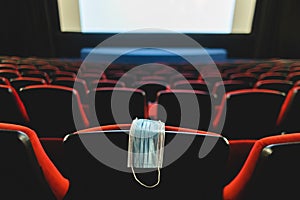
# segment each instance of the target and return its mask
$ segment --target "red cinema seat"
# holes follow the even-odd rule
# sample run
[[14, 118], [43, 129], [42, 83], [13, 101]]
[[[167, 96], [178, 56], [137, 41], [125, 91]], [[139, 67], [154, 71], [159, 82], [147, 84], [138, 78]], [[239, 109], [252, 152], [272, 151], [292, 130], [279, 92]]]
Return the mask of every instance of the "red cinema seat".
[[39, 78], [23, 77], [17, 77], [19, 78], [12, 79], [10, 82], [13, 87], [14, 87], [18, 92], [20, 88], [32, 85], [36, 85], [47, 84], [47, 82], [43, 79]]
[[294, 86], [289, 92], [281, 108], [277, 121], [277, 125], [283, 133], [284, 132], [290, 133], [292, 132], [296, 132], [300, 131], [299, 115], [300, 109], [300, 86]]
[[258, 80], [284, 80], [286, 79], [286, 75], [282, 73], [278, 72], [269, 72], [261, 74], [258, 78]]
[[[105, 196], [109, 196], [113, 199], [118, 198], [120, 192], [125, 199], [135, 196], [146, 195], [145, 199], [156, 199], [167, 194], [171, 199], [175, 199], [184, 194], [197, 197], [204, 200], [221, 199], [224, 185], [225, 166], [228, 156], [229, 147], [226, 139], [218, 134], [211, 133], [177, 127], [166, 126], [164, 156], [164, 160], [163, 167], [160, 171], [161, 175], [161, 180], [157, 187], [151, 188], [145, 188], [135, 181], [132, 172], [128, 172], [127, 162], [128, 138], [128, 131], [131, 124], [122, 124], [97, 127], [80, 131], [66, 136], [64, 140], [64, 148], [67, 154], [66, 158], [69, 164], [70, 180], [73, 184], [70, 198], [74, 200], [85, 199], [97, 199]], [[151, 185], [156, 182], [157, 176], [157, 170], [146, 172], [142, 169], [136, 169], [137, 175], [141, 181]], [[211, 141], [214, 145], [208, 154], [203, 158], [199, 158], [199, 153], [204, 145], [212, 145]], [[116, 169], [97, 156], [101, 154], [121, 168]], [[179, 147], [186, 147], [176, 160], [168, 165], [168, 160], [173, 161]], [[110, 187], [118, 188], [118, 192], [111, 192]], [[105, 140], [112, 145], [100, 145]], [[186, 141], [191, 141], [191, 145], [187, 145]], [[98, 188], [102, 188], [100, 193]], [[89, 151], [91, 147], [93, 150]]]
[[181, 80], [183, 81], [178, 81], [173, 84], [172, 88], [175, 89], [183, 89], [188, 90], [188, 89], [192, 90], [196, 90], [208, 92], [208, 87], [210, 84], [205, 82], [204, 80]]
[[94, 80], [91, 86], [92, 89], [107, 87], [125, 87], [125, 83], [121, 81], [114, 80], [110, 80], [107, 79], [103, 80]]
[[47, 83], [50, 83], [50, 79], [48, 74], [46, 72], [38, 71], [28, 71], [23, 73], [22, 72], [22, 77], [29, 77], [36, 78], [40, 78], [44, 79]]
[[291, 72], [293, 73], [289, 73], [286, 79], [293, 82], [294, 83], [295, 83], [300, 80], [300, 72]]
[[140, 89], [144, 91], [146, 95], [146, 98], [147, 102], [152, 102], [152, 103], [156, 101], [156, 97], [158, 92], [161, 91], [166, 90], [168, 85], [167, 84], [167, 83], [159, 81], [152, 81], [148, 80], [150, 81], [138, 81], [133, 84], [132, 87]]
[[10, 123], [21, 124], [23, 125], [29, 122], [29, 118], [25, 107], [23, 103], [15, 89], [11, 86], [4, 85], [0, 85], [0, 122]]
[[8, 79], [4, 77], [0, 77], [0, 84], [3, 85], [10, 85], [10, 83]]
[[214, 129], [212, 130], [219, 130], [223, 136], [230, 140], [231, 139], [259, 139], [266, 136], [275, 135], [281, 133], [277, 126], [276, 121], [282, 105], [285, 99], [285, 94], [278, 91], [273, 90], [255, 89], [245, 89], [243, 90], [239, 90], [226, 93], [224, 96], [213, 123]]
[[297, 183], [300, 177], [300, 170], [299, 172], [300, 164], [299, 160], [300, 148], [300, 133], [294, 133], [290, 134], [266, 137], [256, 141], [249, 154], [243, 166], [235, 178], [228, 184], [224, 187], [223, 194], [223, 200], [242, 200], [265, 199], [299, 199], [299, 188]]
[[166, 90], [158, 92], [157, 97], [157, 104], [159, 105], [157, 108], [157, 119], [164, 121], [167, 125], [174, 126], [178, 126], [188, 128], [192, 128], [206, 131], [209, 127], [210, 121], [212, 114], [212, 104], [210, 96], [207, 92], [202, 91], [186, 90]]
[[3, 77], [9, 79], [7, 80], [11, 79], [16, 78], [20, 76], [21, 76], [19, 72], [16, 70], [0, 70], [0, 77]]
[[69, 189], [69, 180], [64, 177], [48, 157], [43, 148], [36, 134], [33, 130], [23, 126], [11, 124], [0, 123], [0, 157], [1, 161], [0, 170], [1, 177], [0, 181], [1, 189], [0, 199], [30, 199], [63, 200], [66, 196]]
[[115, 88], [107, 87], [105, 88], [99, 88], [90, 92], [89, 97], [89, 102], [90, 110], [95, 109], [95, 116], [91, 116], [91, 126], [105, 125], [116, 124], [117, 122], [124, 123], [128, 123], [137, 117], [140, 118], [148, 118], [148, 106], [146, 100], [146, 96], [145, 92], [139, 89], [125, 88]]
[[254, 74], [250, 73], [237, 73], [239, 74], [234, 74], [230, 75], [230, 79], [233, 80], [237, 80], [245, 82], [249, 84], [250, 87], [251, 85], [251, 87], [257, 82], [257, 78]]
[[84, 103], [84, 105], [87, 101], [87, 96], [89, 92], [89, 90], [86, 81], [82, 79], [70, 77], [61, 77], [57, 78], [50, 83], [53, 85], [58, 85], [67, 87], [76, 89], [79, 93], [82, 103]]
[[32, 86], [28, 86], [21, 89], [19, 93], [22, 100], [27, 110], [30, 120], [30, 128], [34, 129], [37, 133], [39, 137], [63, 137], [67, 134], [75, 131], [78, 129], [83, 129], [89, 127], [89, 123], [83, 108], [81, 102], [78, 92], [74, 89], [62, 86], [50, 85], [36, 85]]
[[281, 92], [288, 93], [289, 91], [293, 86], [293, 82], [285, 80], [260, 80], [259, 82], [258, 80], [254, 86], [254, 88], [263, 89], [267, 89], [276, 90]]

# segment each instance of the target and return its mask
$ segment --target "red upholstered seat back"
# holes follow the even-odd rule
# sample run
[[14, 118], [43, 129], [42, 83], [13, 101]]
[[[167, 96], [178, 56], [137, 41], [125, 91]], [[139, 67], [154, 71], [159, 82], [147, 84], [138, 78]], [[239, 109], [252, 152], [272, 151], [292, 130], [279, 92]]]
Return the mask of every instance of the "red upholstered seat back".
[[[268, 188], [269, 186], [257, 181], [256, 181], [259, 175], [254, 175], [260, 171], [256, 169], [258, 168], [263, 169], [268, 171], [268, 169], [264, 169], [261, 163], [262, 163], [260, 159], [264, 152], [263, 149], [271, 145], [286, 144], [291, 144], [295, 143], [300, 142], [300, 133], [291, 134], [266, 137], [256, 141], [249, 155], [242, 168], [236, 177], [227, 185], [225, 187], [223, 191], [223, 196], [224, 200], [230, 200], [249, 199], [250, 195], [254, 195], [256, 189], [259, 188]], [[276, 173], [273, 178], [276, 180], [276, 176], [281, 176], [279, 175], [287, 172], [278, 170], [284, 163], [278, 163], [270, 167], [277, 169]], [[287, 186], [291, 186], [294, 184], [291, 182], [278, 183]], [[255, 194], [255, 195], [259, 196], [268, 195], [273, 195], [270, 193], [268, 194]], [[299, 177], [299, 173], [296, 173], [293, 175]], [[290, 155], [294, 151], [289, 151]], [[298, 158], [295, 157], [296, 164]], [[291, 190], [291, 194], [296, 192]], [[275, 183], [269, 182], [270, 185]], [[279, 192], [277, 191], [273, 191], [272, 193]], [[273, 152], [269, 152], [270, 156]], [[290, 194], [282, 194], [287, 196]], [[287, 168], [293, 168], [291, 166]], [[291, 178], [290, 176], [286, 178]], [[266, 189], [265, 191], [270, 191]]]
[[[4, 130], [19, 131], [27, 135], [28, 136], [30, 141], [37, 160], [43, 173], [45, 179], [52, 191], [57, 200], [61, 200], [64, 198], [68, 191], [69, 187], [69, 181], [60, 173], [56, 167], [49, 158], [45, 152], [35, 132], [32, 130], [26, 127], [18, 125], [4, 123], [0, 123], [0, 130]], [[33, 177], [36, 174], [32, 174]], [[37, 188], [38, 190], [38, 186], [36, 186]], [[48, 197], [46, 198], [44, 199], [48, 199]]]
[[0, 85], [0, 97], [1, 95], [0, 102], [0, 122], [10, 123], [19, 124], [24, 124], [30, 121], [26, 110], [23, 103], [15, 89], [11, 86], [7, 85]]
[[[105, 196], [109, 196], [113, 199], [117, 198], [117, 195], [122, 194], [124, 198], [135, 196], [145, 195], [146, 199], [154, 199], [168, 194], [170, 198], [176, 198], [184, 193], [191, 196], [196, 195], [201, 199], [221, 199], [220, 188], [221, 187], [221, 194], [224, 185], [225, 166], [228, 154], [228, 141], [218, 134], [208, 134], [206, 132], [176, 127], [172, 127], [166, 126], [165, 145], [169, 147], [164, 148], [164, 164], [161, 170], [161, 181], [157, 188], [146, 189], [135, 182], [132, 173], [128, 171], [127, 164], [128, 130], [131, 124], [121, 124], [119, 125], [111, 125], [87, 129], [74, 134], [70, 134], [64, 138], [64, 147], [69, 166], [69, 179], [73, 183], [70, 194], [70, 199], [96, 199]], [[149, 184], [156, 180], [157, 171], [143, 173], [142, 169], [136, 169], [137, 173], [140, 178], [144, 182]], [[204, 158], [200, 158], [199, 153], [204, 141], [212, 141], [216, 142], [212, 149]], [[169, 160], [179, 152], [169, 146], [176, 148], [181, 146], [185, 148], [184, 152], [178, 155], [178, 159]], [[114, 145], [100, 144], [108, 138]], [[184, 147], [190, 139], [192, 139], [187, 148]], [[112, 192], [108, 189], [113, 187], [117, 192]], [[113, 161], [112, 165], [107, 163], [108, 160]], [[97, 155], [104, 155], [104, 160]], [[115, 151], [118, 147], [121, 151]], [[167, 164], [167, 160], [172, 162]], [[100, 193], [98, 188], [102, 188]], [[115, 167], [117, 163], [118, 168]]]
[[[78, 129], [83, 129], [89, 127], [89, 122], [87, 118], [80, 99], [79, 94], [76, 90], [68, 87], [53, 85], [35, 85], [33, 86], [28, 86], [20, 90], [20, 96], [27, 110], [28, 114], [30, 118], [30, 127], [36, 131], [39, 137], [63, 137], [67, 134], [75, 131]], [[76, 116], [76, 119], [72, 116]], [[75, 125], [75, 121], [73, 120], [77, 120]]]

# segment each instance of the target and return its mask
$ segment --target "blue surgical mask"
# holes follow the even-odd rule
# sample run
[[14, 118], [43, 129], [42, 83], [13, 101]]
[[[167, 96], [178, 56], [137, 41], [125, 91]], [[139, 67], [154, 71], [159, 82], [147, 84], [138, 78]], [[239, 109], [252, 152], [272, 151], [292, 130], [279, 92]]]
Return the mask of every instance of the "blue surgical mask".
[[[133, 173], [135, 179], [138, 183], [147, 188], [151, 188], [155, 187], [159, 184], [160, 180], [160, 168], [162, 167], [163, 159], [163, 153], [165, 137], [165, 126], [164, 122], [145, 119], [135, 119], [132, 123], [130, 130], [129, 136], [128, 151], [128, 167], [130, 167]], [[158, 172], [157, 182], [153, 185], [147, 185], [141, 182], [137, 177], [135, 173], [134, 168], [157, 168]]]
[[161, 168], [163, 160], [163, 151], [165, 135], [165, 125], [163, 122], [159, 121], [144, 119], [135, 119], [132, 123], [130, 130], [128, 149], [128, 167], [139, 168]]

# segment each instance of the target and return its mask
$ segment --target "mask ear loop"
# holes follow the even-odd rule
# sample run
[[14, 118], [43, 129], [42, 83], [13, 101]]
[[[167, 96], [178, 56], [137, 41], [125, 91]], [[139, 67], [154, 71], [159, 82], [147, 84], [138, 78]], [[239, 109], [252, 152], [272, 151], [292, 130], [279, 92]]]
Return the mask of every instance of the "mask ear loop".
[[[159, 186], [160, 180], [160, 169], [159, 164], [160, 166], [161, 160], [159, 158], [161, 157], [158, 154], [158, 160], [159, 160], [157, 170], [158, 174], [157, 175], [157, 182], [155, 184], [151, 185], [147, 185], [141, 182], [136, 175], [136, 174], [133, 168], [133, 165], [131, 165], [131, 169], [134, 177], [137, 182], [141, 185], [147, 188], [153, 188], [157, 186], [158, 184]], [[164, 144], [164, 140], [161, 138], [163, 138], [162, 135], [164, 127], [165, 126], [161, 126], [161, 131], [160, 129], [159, 137], [161, 141], [157, 143], [157, 149], [161, 149], [159, 150], [161, 151], [163, 147], [161, 146]], [[163, 123], [160, 120], [158, 121], [161, 123]], [[130, 161], [132, 162], [132, 158]]]
[[147, 185], [141, 182], [136, 175], [135, 171], [134, 170], [132, 166], [131, 168], [132, 172], [136, 181], [141, 185], [147, 188], [153, 188], [157, 186], [160, 182], [160, 169], [158, 166], [157, 171], [158, 171], [157, 182], [153, 185]]

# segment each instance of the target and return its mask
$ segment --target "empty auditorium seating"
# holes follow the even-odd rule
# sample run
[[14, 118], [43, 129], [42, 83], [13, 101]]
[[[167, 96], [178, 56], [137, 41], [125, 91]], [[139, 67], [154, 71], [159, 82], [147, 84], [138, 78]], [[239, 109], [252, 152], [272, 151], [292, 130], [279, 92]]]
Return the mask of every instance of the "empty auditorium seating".
[[82, 71], [79, 69], [80, 68], [69, 66], [64, 66], [62, 71], [76, 73], [76, 74]]
[[67, 134], [79, 129], [87, 128], [89, 125], [86, 115], [82, 107], [81, 101], [78, 92], [74, 89], [62, 86], [48, 85], [35, 85], [33, 86], [28, 86], [21, 89], [19, 93], [28, 113], [30, 120], [29, 126], [36, 131], [39, 137], [63, 137]]
[[199, 80], [205, 81], [210, 88], [211, 90], [213, 87], [217, 82], [229, 80], [225, 75], [221, 74], [218, 73], [220, 72], [213, 72], [216, 74], [201, 74], [201, 78], [200, 76]]
[[[66, 60], [57, 58], [45, 59], [33, 57], [0, 56], [0, 122], [18, 124], [25, 126], [6, 125], [16, 127], [9, 131], [0, 123], [0, 141], [1, 155], [20, 166], [20, 162], [34, 160], [38, 167], [39, 159], [31, 137], [35, 137], [39, 144], [38, 151], [47, 154], [46, 164], [41, 164], [39, 178], [33, 180], [37, 191], [32, 190], [32, 185], [8, 179], [4, 169], [0, 181], [6, 189], [21, 192], [13, 194], [23, 199], [93, 199], [108, 196], [112, 198], [121, 193], [127, 198], [134, 196], [152, 198], [159, 198], [166, 193], [170, 194], [170, 198], [176, 198], [186, 192], [201, 199], [223, 199], [249, 199], [298, 199], [296, 185], [290, 185], [289, 181], [300, 177], [297, 170], [300, 166], [292, 160], [300, 150], [297, 136], [300, 129], [298, 121], [300, 110], [298, 95], [300, 87], [299, 74], [299, 62], [294, 60], [234, 60], [226, 62], [216, 63], [218, 70], [212, 70], [210, 65], [204, 64], [200, 74], [192, 65], [178, 63], [165, 68], [158, 66], [144, 70], [132, 70], [136, 64], [111, 64], [99, 78], [102, 71], [101, 64], [81, 66], [82, 60]], [[121, 164], [124, 160], [126, 170], [128, 129], [132, 120], [136, 118], [149, 118], [166, 122], [166, 159], [177, 152], [167, 147], [178, 136], [176, 150], [190, 137], [195, 137], [192, 144], [182, 156], [172, 164], [161, 169], [161, 181], [157, 188], [147, 189], [138, 184], [131, 173], [123, 172], [110, 168], [93, 156], [84, 146], [86, 141], [91, 142], [93, 148], [101, 150], [98, 155], [106, 155], [108, 160]], [[122, 149], [122, 158], [115, 158], [98, 140], [106, 139]], [[199, 158], [200, 145], [212, 140], [217, 143], [207, 157]], [[26, 160], [10, 158], [6, 155], [29, 156], [15, 151], [22, 148], [37, 155]], [[147, 174], [137, 173], [139, 178], [153, 184], [157, 177], [155, 171]], [[48, 165], [55, 168], [53, 175], [44, 167]], [[43, 195], [46, 187], [46, 198], [26, 195]], [[10, 153], [4, 154], [6, 148], [15, 148]], [[6, 167], [10, 162], [3, 162], [0, 167]], [[24, 174], [25, 167], [17, 173]], [[110, 188], [119, 189], [115, 194]], [[32, 132], [36, 132], [37, 136], [30, 136]], [[17, 170], [13, 168], [7, 171]]]
[[[153, 188], [145, 188], [135, 181], [132, 172], [126, 172], [131, 169], [127, 167], [128, 130], [131, 124], [126, 125], [115, 125], [99, 127], [68, 135], [64, 141], [64, 146], [67, 152], [67, 158], [70, 170], [69, 179], [73, 183], [70, 194], [71, 199], [96, 199], [107, 196], [113, 199], [118, 198], [121, 193], [123, 198], [140, 198], [153, 199], [160, 198], [167, 194], [169, 198], [177, 198], [183, 195], [193, 196], [202, 199], [221, 199], [222, 187], [224, 186], [225, 166], [227, 159], [229, 150], [227, 140], [219, 135], [198, 131], [166, 126], [166, 131], [171, 131], [166, 133], [166, 147], [164, 150], [164, 163], [161, 172], [161, 180], [158, 186]], [[148, 184], [157, 182], [157, 174], [156, 170], [145, 173], [136, 168], [139, 179]], [[199, 158], [199, 152], [203, 150], [201, 147], [205, 142], [208, 145], [215, 144], [204, 158]], [[178, 147], [185, 147], [186, 147], [179, 159], [174, 159], [177, 153]], [[103, 140], [111, 142], [111, 146], [107, 145], [99, 145]], [[115, 169], [106, 163], [110, 161], [119, 168]], [[188, 147], [186, 141], [190, 141], [191, 143]], [[175, 160], [168, 165], [167, 162]], [[113, 187], [115, 192], [110, 192]]]
[[72, 72], [58, 71], [56, 71], [50, 75], [50, 78], [52, 81], [57, 79], [58, 78], [62, 77], [63, 78], [68, 77], [72, 78], [76, 78], [76, 73]]
[[213, 95], [217, 102], [218, 103], [220, 103], [223, 97], [224, 93], [237, 90], [244, 89], [249, 89], [250, 87], [248, 83], [242, 81], [234, 80], [226, 80], [224, 81], [216, 82], [214, 85], [212, 92]]
[[285, 100], [285, 94], [277, 91], [272, 90], [256, 89], [246, 89], [244, 90], [234, 91], [227, 93], [223, 98], [220, 108], [217, 113], [213, 123], [215, 130], [220, 129], [223, 136], [229, 139], [258, 139], [267, 136], [281, 134], [276, 124], [277, 117], [279, 113], [284, 100]]
[[229, 140], [229, 156], [226, 165], [226, 181], [225, 179], [226, 184], [230, 183], [236, 176], [238, 174], [246, 160], [254, 144], [257, 140], [253, 139], [249, 140], [250, 139], [242, 139], [238, 140]]
[[282, 132], [286, 132], [290, 133], [291, 132], [300, 131], [300, 125], [298, 119], [299, 119], [300, 105], [300, 86], [295, 86], [289, 91], [280, 111], [279, 116], [278, 114], [277, 124]]
[[12, 123], [19, 124], [25, 124], [29, 122], [29, 118], [25, 107], [23, 103], [15, 89], [11, 86], [5, 85], [0, 85], [0, 122]]
[[31, 71], [37, 71], [37, 68], [33, 65], [19, 65], [18, 68], [18, 70], [21, 74], [24, 73]]
[[226, 69], [222, 70], [221, 68], [222, 73], [225, 77], [230, 78], [230, 76], [234, 74], [238, 74], [242, 72], [241, 71], [240, 69], [236, 67], [234, 67]]
[[181, 74], [178, 74], [170, 76], [169, 80], [167, 81], [172, 84], [179, 81], [188, 80], [198, 80], [199, 76], [199, 75], [197, 72], [196, 74], [193, 72], [181, 72]]
[[43, 66], [39, 66], [38, 69], [43, 72], [47, 73], [50, 78], [53, 74], [54, 74], [59, 71], [59, 68], [55, 66], [51, 65], [41, 65]]
[[263, 89], [267, 89], [276, 90], [281, 92], [288, 93], [289, 91], [293, 86], [293, 82], [285, 80], [261, 80], [255, 83], [254, 88]]
[[3, 85], [10, 85], [10, 83], [8, 79], [4, 77], [0, 77], [0, 84]]
[[247, 83], [251, 86], [252, 86], [257, 82], [257, 78], [254, 74], [248, 73], [236, 73], [238, 74], [234, 74], [230, 75], [230, 79], [232, 80], [236, 80], [243, 81]]
[[187, 81], [185, 80], [181, 80], [183, 81], [178, 81], [173, 84], [172, 88], [175, 89], [188, 89], [186, 90], [190, 89], [202, 91], [208, 92], [209, 83], [202, 80], [191, 80]]
[[260, 80], [284, 80], [286, 79], [286, 75], [282, 73], [278, 72], [269, 72], [261, 74], [258, 78]]
[[23, 73], [22, 72], [22, 77], [29, 77], [36, 78], [40, 78], [44, 79], [47, 83], [50, 83], [50, 79], [49, 75], [45, 72], [39, 71], [28, 71]]
[[91, 89], [93, 84], [93, 81], [101, 80], [104, 79], [105, 74], [100, 72], [98, 73], [92, 73], [88, 72], [90, 73], [85, 72], [87, 73], [82, 73], [77, 76], [77, 78], [83, 79], [86, 83], [89, 89]]
[[92, 84], [92, 88], [95, 89], [95, 88], [110, 87], [125, 87], [125, 83], [121, 81], [114, 80], [110, 80], [106, 79], [107, 80], [94, 80]]
[[82, 79], [70, 77], [58, 77], [50, 83], [53, 85], [58, 85], [67, 87], [76, 89], [78, 92], [80, 96], [82, 103], [86, 104], [87, 102], [87, 96], [89, 92], [89, 90], [86, 81]]
[[300, 133], [294, 133], [292, 134], [266, 137], [256, 141], [248, 156], [248, 157], [238, 175], [224, 188], [223, 195], [224, 200], [272, 199], [297, 199], [299, 196], [298, 184], [296, 184], [300, 177], [299, 167], [300, 167], [298, 158], [300, 151]]
[[178, 126], [188, 128], [192, 128], [202, 130], [208, 130], [209, 125], [212, 114], [212, 105], [211, 101], [210, 96], [207, 92], [202, 91], [184, 90], [174, 90], [168, 91], [158, 91], [157, 98], [157, 102], [158, 106], [157, 115], [157, 119], [164, 121], [167, 125], [174, 126]]
[[251, 73], [257, 76], [261, 76], [260, 75], [269, 71], [269, 68], [265, 68], [257, 67], [256, 65], [256, 67], [248, 69], [246, 72]]
[[165, 82], [167, 81], [167, 77], [166, 76], [152, 75], [150, 76], [142, 76], [140, 79], [140, 81], [158, 81]]
[[127, 87], [131, 86], [134, 83], [138, 80], [137, 75], [130, 73], [131, 74], [127, 73], [119, 73], [121, 74], [116, 74], [112, 77], [108, 79], [117, 80], [121, 80], [119, 81], [124, 82]]
[[0, 160], [1, 158], [0, 173], [1, 199], [36, 199], [63, 200], [67, 195], [69, 188], [69, 180], [64, 177], [48, 157], [43, 148], [35, 132], [27, 127], [12, 124], [0, 123]]
[[94, 110], [96, 112], [91, 112], [92, 114], [90, 121], [92, 126], [105, 125], [119, 123], [130, 123], [135, 117], [142, 118], [147, 118], [148, 116], [146, 97], [146, 95], [144, 91], [138, 89], [126, 88], [98, 88], [95, 90], [90, 92], [89, 97], [89, 102], [90, 110]]
[[19, 78], [12, 79], [10, 82], [11, 85], [18, 91], [19, 91], [19, 89], [26, 86], [35, 85], [47, 84], [47, 82], [43, 79], [39, 78], [23, 77], [17, 77]]
[[295, 81], [294, 86], [300, 86], [300, 80], [296, 82]]
[[111, 67], [110, 66], [107, 70], [106, 68], [105, 74], [106, 78], [110, 80], [114, 80], [119, 78], [121, 74], [122, 76], [125, 72], [125, 69], [122, 68], [118, 69], [120, 68], [115, 69]]
[[10, 69], [4, 70], [5, 69], [1, 70], [0, 68], [0, 77], [3, 77], [9, 79], [16, 78], [20, 76], [21, 76], [19, 72], [16, 70], [8, 70]]
[[[289, 74], [290, 70], [291, 69], [284, 67], [280, 67], [279, 65], [279, 68], [277, 68], [275, 67], [270, 69], [269, 72], [281, 73], [282, 75], [287, 76]], [[281, 78], [277, 77], [280, 79], [283, 79]]]
[[299, 72], [295, 72], [289, 73], [289, 74], [286, 79], [293, 82], [294, 83], [300, 80], [300, 70]]
[[292, 73], [296, 72], [300, 72], [300, 66], [299, 65], [297, 66], [293, 66], [291, 63], [290, 68], [290, 72]]
[[132, 85], [133, 88], [137, 88], [143, 90], [145, 93], [147, 102], [155, 102], [156, 100], [157, 93], [160, 91], [165, 90], [167, 89], [168, 85], [166, 82], [158, 81], [153, 81], [148, 80], [150, 81], [137, 81], [133, 84]]
[[0, 70], [17, 70], [17, 69], [16, 65], [12, 64], [0, 64]]

